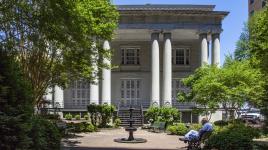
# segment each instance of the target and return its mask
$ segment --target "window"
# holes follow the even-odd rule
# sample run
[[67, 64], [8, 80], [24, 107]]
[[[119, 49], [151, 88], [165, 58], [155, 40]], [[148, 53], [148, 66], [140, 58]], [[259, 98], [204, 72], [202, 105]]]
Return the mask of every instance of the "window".
[[177, 94], [180, 92], [188, 92], [189, 90], [189, 88], [183, 85], [183, 82], [182, 84], [181, 79], [173, 79], [172, 82], [172, 99], [175, 100], [177, 99]]
[[138, 48], [122, 48], [121, 51], [121, 56], [122, 54], [121, 58], [122, 58], [121, 64], [126, 64], [139, 65], [140, 63], [139, 57], [139, 53], [140, 49]]
[[250, 0], [250, 4], [253, 4], [254, 2], [254, 0]]
[[132, 103], [133, 104], [137, 103], [140, 100], [141, 96], [140, 98], [140, 93], [141, 87], [140, 89], [141, 80], [139, 79], [122, 79], [121, 82], [121, 98], [122, 100], [126, 100], [128, 104]]
[[72, 82], [70, 86], [72, 100], [73, 104], [71, 105], [78, 106], [86, 106], [89, 102], [90, 94], [90, 90], [89, 90], [90, 88], [89, 83], [83, 80], [78, 80], [73, 82]]
[[177, 48], [173, 50], [173, 64], [180, 65], [189, 65], [190, 63], [190, 49], [188, 48]]

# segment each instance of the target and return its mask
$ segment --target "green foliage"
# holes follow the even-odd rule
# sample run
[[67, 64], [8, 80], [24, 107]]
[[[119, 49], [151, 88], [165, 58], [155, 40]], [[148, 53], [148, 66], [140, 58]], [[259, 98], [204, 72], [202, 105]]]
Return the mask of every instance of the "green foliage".
[[236, 48], [234, 54], [235, 60], [242, 60], [250, 58], [249, 49], [249, 39], [250, 41], [249, 34], [248, 25], [247, 22], [244, 26], [244, 27], [239, 39], [236, 44]]
[[[65, 87], [67, 82], [73, 79], [83, 78], [87, 80], [92, 80], [92, 62], [99, 61], [90, 56], [96, 56], [98, 52], [103, 58], [110, 56], [110, 53], [102, 49], [102, 39], [111, 40], [114, 32], [117, 26], [117, 22], [119, 14], [115, 6], [111, 5], [110, 1], [106, 0], [84, 0], [80, 1], [66, 0], [47, 0], [31, 1], [23, 0], [19, 1], [9, 0], [0, 1], [1, 16], [0, 14], [0, 46], [1, 50], [14, 54], [19, 62], [18, 65], [22, 67], [23, 74], [33, 87], [35, 104], [40, 107], [45, 90], [55, 85], [59, 85]], [[102, 63], [103, 61], [98, 62], [99, 67], [111, 67]], [[96, 48], [93, 47], [94, 40], [96, 43]]]
[[33, 141], [30, 149], [39, 150], [51, 150], [49, 149], [59, 150], [60, 148], [61, 135], [59, 130], [55, 124], [47, 120], [37, 116], [36, 115], [33, 119], [32, 124], [32, 128], [29, 136], [31, 137]]
[[80, 115], [75, 115], [75, 119], [78, 120], [80, 120], [81, 119]]
[[205, 108], [204, 111], [214, 111], [220, 107], [226, 110], [232, 110], [240, 108], [246, 101], [252, 104], [259, 105], [264, 95], [264, 86], [263, 75], [259, 69], [253, 68], [248, 60], [244, 60], [238, 61], [234, 60], [230, 57], [227, 57], [224, 66], [221, 68], [214, 66], [205, 66], [200, 68], [196, 70], [194, 74], [184, 79], [183, 78], [183, 83], [187, 86], [191, 88], [191, 91], [187, 93], [179, 93], [178, 95], [179, 101], [193, 101]]
[[91, 119], [91, 123], [95, 126], [96, 126], [98, 122], [101, 127], [106, 127], [107, 125], [107, 123], [109, 123], [111, 118], [112, 118], [113, 113], [115, 110], [115, 106], [106, 104], [102, 104], [98, 105], [94, 104], [90, 104], [89, 106], [88, 104], [88, 111], [90, 115]]
[[89, 116], [88, 115], [84, 115], [84, 119], [87, 120], [89, 119]]
[[172, 134], [177, 135], [181, 135], [181, 136], [186, 134], [189, 130], [188, 129], [184, 123], [176, 123], [176, 124], [168, 126], [167, 129], [167, 131], [171, 133]]
[[14, 58], [2, 51], [0, 51], [0, 133], [1, 137], [0, 140], [0, 149], [28, 149], [32, 143], [32, 139], [28, 135], [32, 127], [31, 118], [33, 114], [33, 103], [32, 90], [31, 86], [27, 80], [25, 80], [17, 63]]
[[117, 117], [114, 121], [114, 127], [117, 128], [120, 126], [121, 122], [122, 121], [118, 118]]
[[189, 130], [193, 130], [198, 131], [202, 128], [202, 125], [200, 124], [191, 124]]
[[147, 111], [145, 115], [145, 116], [148, 120], [153, 119], [153, 122], [157, 121], [164, 122], [168, 125], [170, 125], [179, 120], [180, 113], [179, 113], [178, 109], [166, 106], [163, 107], [151, 106]]
[[[268, 118], [268, 68], [268, 40], [268, 23], [267, 25], [268, 17], [268, 7], [266, 6], [263, 10], [258, 12], [254, 13], [254, 16], [252, 16], [249, 22], [250, 41], [249, 44], [250, 49], [249, 51], [251, 55], [251, 62], [255, 67], [260, 68], [262, 72], [266, 76], [261, 80], [265, 81], [265, 88], [266, 92], [265, 96], [262, 101], [263, 111], [266, 116]], [[266, 127], [265, 125], [265, 130], [267, 134], [268, 132], [268, 119], [265, 120], [265, 121]]]
[[209, 149], [228, 150], [232, 149], [239, 150], [252, 149], [252, 139], [259, 136], [259, 131], [251, 127], [249, 127], [244, 124], [231, 124], [229, 125], [224, 127], [216, 132], [213, 132], [213, 133], [205, 143], [205, 149]]
[[91, 123], [86, 123], [85, 130], [83, 131], [88, 132], [92, 132], [96, 131], [97, 128]]
[[214, 124], [214, 125], [219, 126], [221, 127], [226, 126], [228, 125], [228, 121], [222, 120], [217, 120], [219, 121], [215, 121]]
[[66, 114], [65, 117], [66, 120], [72, 120], [73, 117], [72, 114], [68, 113], [70, 114]]
[[99, 105], [100, 107], [100, 112], [99, 112], [101, 116], [101, 121], [100, 125], [101, 127], [105, 127], [110, 121], [115, 110], [115, 107], [112, 105], [102, 104], [104, 105]]
[[85, 122], [81, 122], [77, 123], [67, 123], [67, 127], [70, 128], [74, 128], [74, 131], [79, 133], [82, 132], [93, 132], [97, 130], [97, 127], [92, 124], [93, 123]]

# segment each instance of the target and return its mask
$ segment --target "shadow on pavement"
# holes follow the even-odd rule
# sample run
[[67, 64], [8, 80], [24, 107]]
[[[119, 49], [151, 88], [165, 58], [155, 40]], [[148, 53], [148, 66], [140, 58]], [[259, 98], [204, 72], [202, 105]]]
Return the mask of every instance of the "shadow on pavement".
[[122, 148], [106, 147], [65, 147], [61, 150], [186, 150], [186, 148], [169, 149], [154, 149], [148, 148], [150, 149], [146, 148]]

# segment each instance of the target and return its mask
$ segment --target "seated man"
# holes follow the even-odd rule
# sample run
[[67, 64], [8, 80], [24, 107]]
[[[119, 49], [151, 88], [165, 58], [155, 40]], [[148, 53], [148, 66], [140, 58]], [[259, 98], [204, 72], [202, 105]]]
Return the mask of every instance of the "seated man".
[[192, 130], [187, 133], [184, 137], [185, 138], [178, 138], [182, 141], [190, 141], [196, 139], [197, 139], [201, 136], [206, 132], [209, 132], [213, 130], [213, 127], [211, 123], [210, 124], [206, 118], [203, 118], [201, 122], [203, 126], [202, 127], [199, 131]]

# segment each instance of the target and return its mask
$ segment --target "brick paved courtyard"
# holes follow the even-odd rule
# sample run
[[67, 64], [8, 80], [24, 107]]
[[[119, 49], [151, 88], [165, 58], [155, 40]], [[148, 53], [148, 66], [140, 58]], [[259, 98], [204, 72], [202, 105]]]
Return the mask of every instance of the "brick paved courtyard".
[[100, 132], [88, 133], [84, 133], [76, 134], [76, 136], [72, 138], [64, 139], [62, 141], [62, 150], [186, 150], [185, 146], [187, 145], [178, 140], [178, 136], [172, 135], [168, 135], [165, 133], [154, 133], [139, 129], [134, 133], [134, 137], [147, 139], [146, 143], [133, 144], [117, 143], [113, 141], [116, 138], [127, 138], [128, 134], [123, 130], [125, 129], [115, 129], [111, 130], [101, 130]]

